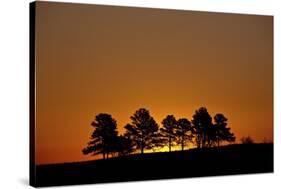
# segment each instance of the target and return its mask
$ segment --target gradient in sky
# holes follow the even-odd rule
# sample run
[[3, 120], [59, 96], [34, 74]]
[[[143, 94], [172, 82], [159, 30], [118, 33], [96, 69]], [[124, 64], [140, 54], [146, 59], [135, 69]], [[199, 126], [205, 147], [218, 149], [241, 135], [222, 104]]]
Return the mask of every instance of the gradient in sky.
[[97, 113], [110, 113], [117, 121], [119, 132], [123, 133], [123, 126], [130, 121], [129, 117], [139, 108], [147, 108], [159, 124], [166, 115], [173, 114], [178, 118], [185, 117], [190, 120], [196, 109], [202, 106], [206, 106], [209, 112], [213, 117], [216, 113], [223, 113], [229, 120], [229, 126], [235, 134], [238, 142], [241, 137], [250, 135], [256, 142], [261, 142], [265, 139], [273, 141], [273, 16], [264, 16], [200, 12], [141, 8], [136, 8], [43, 2], [37, 2], [36, 7], [36, 113], [36, 164], [83, 161], [96, 158], [83, 155], [81, 151], [86, 145], [92, 131], [90, 124]]

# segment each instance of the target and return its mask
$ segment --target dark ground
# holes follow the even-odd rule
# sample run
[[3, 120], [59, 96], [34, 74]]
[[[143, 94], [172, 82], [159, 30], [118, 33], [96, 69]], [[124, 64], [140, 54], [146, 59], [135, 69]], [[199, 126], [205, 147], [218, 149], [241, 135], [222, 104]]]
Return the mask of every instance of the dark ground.
[[266, 173], [273, 172], [273, 144], [253, 144], [249, 145], [231, 145], [222, 147], [219, 149], [215, 148], [199, 150], [195, 149], [182, 152], [167, 152], [144, 154], [145, 155], [136, 154], [125, 157], [114, 158], [106, 160], [99, 160], [83, 162], [47, 165], [42, 165], [36, 166], [36, 171], [35, 186], [45, 186], [64, 185], [81, 184], [98, 183], [145, 180], [179, 178], [224, 175], [244, 174], [255, 173]]

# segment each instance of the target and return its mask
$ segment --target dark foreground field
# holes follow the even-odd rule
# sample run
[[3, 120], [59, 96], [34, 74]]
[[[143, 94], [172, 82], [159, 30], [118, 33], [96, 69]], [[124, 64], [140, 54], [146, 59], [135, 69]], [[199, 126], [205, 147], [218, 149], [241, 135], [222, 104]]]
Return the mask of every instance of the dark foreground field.
[[233, 145], [217, 148], [197, 150], [189, 150], [182, 152], [171, 152], [153, 153], [141, 155], [137, 154], [124, 157], [101, 160], [73, 163], [47, 165], [36, 166], [36, 173], [35, 186], [71, 185], [76, 184], [100, 183], [111, 182], [129, 181], [176, 178], [210, 176], [221, 175], [247, 174], [252, 173], [264, 173], [273, 172], [273, 144], [254, 144], [250, 145]]

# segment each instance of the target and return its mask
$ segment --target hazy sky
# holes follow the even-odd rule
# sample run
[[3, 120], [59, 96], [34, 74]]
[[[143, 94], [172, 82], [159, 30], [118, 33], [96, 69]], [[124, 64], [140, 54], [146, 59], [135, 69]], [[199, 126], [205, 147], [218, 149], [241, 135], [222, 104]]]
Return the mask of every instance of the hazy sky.
[[81, 152], [88, 142], [92, 129], [90, 125], [97, 113], [110, 113], [117, 121], [119, 132], [123, 131], [123, 126], [130, 121], [129, 117], [140, 107], [147, 108], [159, 124], [166, 115], [173, 114], [178, 118], [183, 117], [191, 119], [196, 109], [202, 106], [206, 106], [209, 112], [213, 117], [216, 113], [223, 113], [229, 120], [229, 125], [239, 141], [241, 137], [250, 135], [255, 141], [260, 142], [264, 139], [273, 140], [273, 16], [262, 16], [167, 10], [134, 8], [57, 3], [37, 2], [36, 13], [36, 144], [36, 163], [48, 163], [81, 161], [95, 158], [90, 156], [84, 156]]

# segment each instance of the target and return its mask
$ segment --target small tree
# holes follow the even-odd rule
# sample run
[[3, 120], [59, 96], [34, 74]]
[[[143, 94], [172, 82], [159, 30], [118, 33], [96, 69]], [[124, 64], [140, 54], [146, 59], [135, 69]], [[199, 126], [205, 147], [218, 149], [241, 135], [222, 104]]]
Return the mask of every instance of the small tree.
[[205, 107], [202, 107], [197, 110], [196, 110], [194, 115], [193, 116], [192, 122], [195, 136], [197, 147], [198, 148], [206, 147], [206, 145], [208, 141], [208, 136], [210, 129], [210, 128], [212, 125], [212, 118]]
[[188, 119], [184, 118], [182, 118], [178, 120], [177, 123], [176, 131], [177, 141], [178, 144], [181, 145], [181, 150], [183, 151], [187, 141], [192, 141], [192, 136], [193, 138], [191, 123]]
[[158, 124], [156, 122], [150, 114], [149, 111], [143, 108], [141, 108], [135, 112], [133, 116], [131, 116], [131, 120], [132, 120], [131, 124], [127, 124], [125, 127], [126, 131], [126, 135], [130, 136], [134, 144], [135, 148], [136, 149], [140, 149], [141, 153], [142, 154], [143, 154], [145, 149], [152, 149], [154, 145], [153, 141], [158, 137], [157, 133], [159, 128]]
[[227, 127], [227, 123], [228, 119], [222, 114], [219, 113], [214, 116], [214, 120], [215, 134], [217, 146], [219, 147], [220, 143], [220, 142], [225, 141], [229, 142], [233, 142], [235, 141], [235, 137], [233, 133], [231, 132], [229, 127]]
[[162, 136], [163, 136], [165, 140], [166, 138], [165, 142], [168, 146], [169, 148], [169, 152], [171, 152], [171, 148], [176, 140], [176, 132], [177, 122], [174, 116], [173, 115], [169, 115], [164, 119], [163, 119], [162, 123], [163, 127], [160, 130]]
[[245, 137], [242, 137], [241, 139], [241, 143], [244, 144], [253, 144], [254, 142], [254, 140], [249, 136]]
[[103, 159], [108, 158], [109, 153], [110, 153], [114, 152], [115, 148], [115, 144], [117, 139], [118, 132], [117, 131], [117, 124], [110, 114], [102, 113], [101, 113], [96, 116], [94, 121], [90, 125], [95, 128], [90, 138], [90, 142], [88, 143], [87, 147], [82, 150], [83, 154], [92, 154], [94, 155], [99, 154], [103, 154]]

